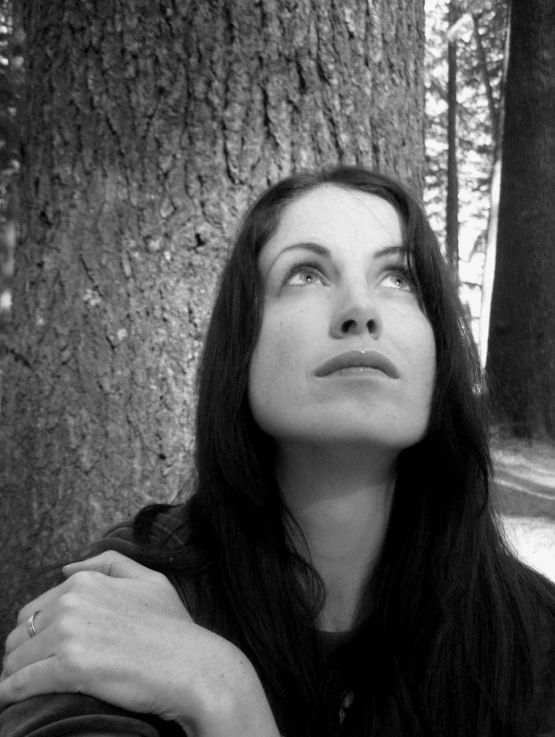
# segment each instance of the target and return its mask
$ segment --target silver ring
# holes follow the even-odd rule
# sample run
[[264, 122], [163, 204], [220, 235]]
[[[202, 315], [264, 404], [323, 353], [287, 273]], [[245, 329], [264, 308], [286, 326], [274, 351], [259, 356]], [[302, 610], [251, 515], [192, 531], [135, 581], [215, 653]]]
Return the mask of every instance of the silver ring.
[[40, 612], [42, 610], [37, 610], [37, 611], [33, 613], [31, 617], [28, 619], [26, 624], [28, 633], [30, 637], [31, 638], [37, 635], [37, 631], [36, 631], [34, 622], [35, 618]]

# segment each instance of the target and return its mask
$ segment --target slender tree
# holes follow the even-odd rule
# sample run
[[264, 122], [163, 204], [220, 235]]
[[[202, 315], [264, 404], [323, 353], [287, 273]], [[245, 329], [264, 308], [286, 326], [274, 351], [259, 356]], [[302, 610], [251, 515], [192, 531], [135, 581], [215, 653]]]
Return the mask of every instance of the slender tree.
[[[448, 32], [447, 39], [448, 82], [447, 97], [447, 186], [446, 209], [446, 229], [447, 251], [454, 273], [458, 275], [459, 245], [459, 182], [457, 158], [458, 154], [457, 123], [458, 110], [457, 99], [457, 35]], [[449, 30], [453, 29], [459, 17], [459, 0], [449, 0], [448, 19]]]
[[505, 49], [498, 104], [496, 107], [493, 93], [490, 74], [488, 68], [477, 17], [473, 16], [474, 31], [480, 58], [480, 63], [487, 95], [490, 114], [493, 147], [490, 189], [490, 205], [487, 232], [485, 242], [485, 255], [482, 280], [481, 307], [479, 325], [479, 349], [482, 366], [486, 367], [490, 324], [491, 304], [495, 271], [499, 217], [500, 190], [501, 182], [503, 134], [505, 97], [505, 87], [509, 55], [509, 44], [510, 12], [507, 12], [505, 26]]
[[[453, 24], [448, 23], [450, 0], [439, 0], [427, 9], [426, 80], [427, 97], [426, 170], [426, 187], [425, 194], [427, 210], [436, 231], [442, 240], [446, 233], [446, 210], [448, 167], [448, 145], [447, 141], [448, 119], [448, 41], [457, 42], [457, 102], [456, 133], [457, 143], [459, 247], [461, 262], [465, 262], [476, 252], [483, 250], [488, 216], [489, 195], [496, 125], [492, 122], [498, 117], [504, 48], [506, 8], [504, 0], [461, 0], [458, 4], [459, 16]], [[470, 275], [463, 265], [461, 279], [464, 284]]]
[[60, 558], [117, 519], [131, 514], [150, 500], [175, 500], [184, 486], [189, 468], [195, 365], [219, 270], [240, 212], [264, 186], [297, 169], [339, 163], [360, 163], [395, 173], [422, 188], [424, 0], [394, 0], [386, 4], [355, 0], [299, 0], [284, 4], [275, 0], [171, 3], [153, 0], [114, 0], [110, 3], [18, 0], [26, 35], [28, 91], [24, 121], [24, 159], [12, 334], [6, 357], [0, 428], [0, 535], [2, 554], [0, 607], [4, 630], [12, 626], [15, 606], [37, 592], [37, 569]]
[[512, 0], [510, 51], [507, 79], [499, 227], [496, 268], [491, 313], [488, 367], [497, 408], [500, 416], [516, 434], [523, 436], [542, 435], [555, 436], [555, 209], [553, 205], [555, 188], [555, 6], [551, 0]]

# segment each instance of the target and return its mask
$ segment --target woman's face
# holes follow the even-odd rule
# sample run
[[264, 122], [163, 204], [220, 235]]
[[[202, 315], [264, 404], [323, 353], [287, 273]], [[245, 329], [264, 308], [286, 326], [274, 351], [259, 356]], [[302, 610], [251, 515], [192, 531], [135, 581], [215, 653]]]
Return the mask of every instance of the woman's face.
[[264, 284], [264, 307], [260, 333], [251, 362], [249, 380], [249, 401], [256, 423], [277, 441], [316, 444], [367, 443], [400, 450], [418, 442], [426, 433], [435, 374], [435, 345], [432, 327], [421, 310], [407, 271], [400, 220], [393, 206], [377, 196], [325, 184], [286, 206], [276, 232], [263, 248], [258, 261]]

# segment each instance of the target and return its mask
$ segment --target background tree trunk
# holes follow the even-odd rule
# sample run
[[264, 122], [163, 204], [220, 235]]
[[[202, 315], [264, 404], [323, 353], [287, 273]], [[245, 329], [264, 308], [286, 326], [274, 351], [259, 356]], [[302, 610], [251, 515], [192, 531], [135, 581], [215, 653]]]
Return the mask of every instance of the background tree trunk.
[[497, 260], [491, 310], [490, 334], [487, 364], [497, 409], [501, 419], [519, 436], [546, 435], [555, 437], [555, 181], [555, 6], [551, 0], [512, 0], [510, 51], [507, 79]]
[[[448, 51], [447, 55], [448, 71], [447, 110], [447, 186], [446, 209], [446, 237], [447, 253], [454, 273], [458, 278], [459, 258], [459, 207], [458, 148], [457, 125], [458, 108], [457, 103], [457, 38], [455, 34], [448, 36]], [[458, 0], [449, 0], [448, 17], [448, 24], [450, 30], [454, 27], [459, 17]]]
[[12, 337], [6, 356], [1, 404], [0, 512], [2, 637], [13, 625], [14, 610], [46, 585], [39, 571], [150, 501], [172, 501], [182, 492], [191, 459], [195, 367], [218, 273], [239, 213], [265, 186], [295, 170], [339, 162], [364, 164], [395, 173], [422, 189], [424, 0], [294, 2], [231, 0], [174, 3], [149, 0], [114, 0], [106, 5], [89, 1], [18, 0], [27, 39], [27, 98], [25, 112], [25, 149]]
[[495, 273], [499, 218], [499, 211], [501, 180], [504, 119], [505, 111], [505, 90], [510, 49], [510, 7], [507, 15], [505, 33], [505, 49], [502, 73], [500, 84], [498, 108], [496, 110], [492, 89], [491, 80], [488, 70], [485, 52], [481, 40], [477, 17], [473, 16], [474, 33], [479, 51], [481, 69], [487, 93], [490, 114], [493, 145], [493, 158], [491, 170], [490, 191], [490, 204], [485, 246], [485, 255], [482, 280], [482, 287], [479, 329], [479, 350], [482, 367], [486, 368], [490, 325], [491, 306]]

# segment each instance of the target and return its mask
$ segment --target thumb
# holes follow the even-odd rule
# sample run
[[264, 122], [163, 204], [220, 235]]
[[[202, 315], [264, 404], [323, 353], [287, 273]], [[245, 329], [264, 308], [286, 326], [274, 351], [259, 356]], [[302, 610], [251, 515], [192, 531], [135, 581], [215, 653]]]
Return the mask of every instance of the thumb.
[[62, 569], [65, 576], [69, 578], [76, 573], [82, 571], [95, 571], [114, 578], [142, 578], [157, 579], [162, 575], [144, 566], [114, 550], [108, 550], [96, 556], [80, 561], [66, 565]]

